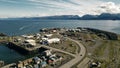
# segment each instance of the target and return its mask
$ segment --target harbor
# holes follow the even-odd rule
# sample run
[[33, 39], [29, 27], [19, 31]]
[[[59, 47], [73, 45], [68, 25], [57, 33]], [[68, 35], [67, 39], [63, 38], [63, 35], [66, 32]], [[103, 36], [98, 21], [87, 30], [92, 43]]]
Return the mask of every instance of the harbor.
[[[40, 29], [40, 33], [26, 34], [18, 36], [1, 36], [0, 38], [1, 38], [0, 40], [3, 45], [0, 47], [5, 48], [2, 50], [4, 51], [5, 49], [6, 48], [9, 54], [6, 53], [5, 54], [7, 54], [6, 58], [10, 53], [10, 55], [13, 59], [8, 58], [7, 60], [5, 59], [2, 59], [2, 60], [4, 63], [1, 62], [1, 66], [3, 66], [3, 68], [16, 67], [22, 68], [25, 67], [42, 67], [53, 68], [51, 67], [68, 68], [73, 67], [75, 64], [77, 66], [82, 65], [78, 63], [83, 60], [85, 59], [83, 58], [88, 58], [82, 63], [87, 63], [88, 61], [89, 60], [94, 60], [89, 63], [88, 66], [97, 59], [89, 58], [87, 56], [87, 51], [91, 52], [91, 53], [95, 54], [93, 53], [95, 52], [89, 51], [89, 46], [95, 43], [98, 41], [107, 40], [119, 40], [119, 35], [111, 32], [105, 31], [89, 28], [78, 27], [78, 28], [71, 29], [63, 28], [46, 28]], [[89, 45], [87, 47], [84, 45]], [[74, 64], [70, 64], [73, 62], [74, 62]], [[91, 43], [91, 44], [87, 44], [87, 43]], [[98, 62], [101, 64], [98, 60], [97, 62]], [[2, 55], [5, 56], [4, 54]], [[86, 35], [87, 33], [87, 37]], [[86, 60], [87, 62], [85, 62]], [[100, 64], [99, 66], [101, 66]], [[69, 65], [71, 66], [68, 66]]]

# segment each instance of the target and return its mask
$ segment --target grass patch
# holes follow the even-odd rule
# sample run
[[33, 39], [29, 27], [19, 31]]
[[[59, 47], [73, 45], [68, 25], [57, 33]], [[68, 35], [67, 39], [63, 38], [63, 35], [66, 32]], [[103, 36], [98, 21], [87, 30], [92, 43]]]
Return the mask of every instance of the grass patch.
[[103, 43], [95, 49], [94, 54], [94, 55], [99, 56], [100, 56], [104, 55], [104, 51], [107, 46], [108, 41], [104, 41], [104, 43]]

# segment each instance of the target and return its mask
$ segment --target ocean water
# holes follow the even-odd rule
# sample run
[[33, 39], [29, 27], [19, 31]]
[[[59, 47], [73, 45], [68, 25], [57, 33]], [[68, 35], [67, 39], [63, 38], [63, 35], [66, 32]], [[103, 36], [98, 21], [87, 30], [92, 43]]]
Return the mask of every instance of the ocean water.
[[83, 27], [87, 27], [100, 29], [109, 31], [114, 32], [120, 34], [120, 21], [116, 20], [112, 21], [114, 20], [0, 20], [0, 32], [4, 33], [8, 35], [20, 35], [29, 33], [33, 33], [38, 32], [40, 28], [45, 28], [58, 27], [62, 27], [60, 28], [64, 27], [68, 28]]
[[[0, 33], [4, 33], [11, 36], [12, 35], [19, 35], [31, 33], [39, 32], [39, 29], [42, 28], [60, 27], [61, 28], [65, 27], [68, 28], [83, 27], [87, 27], [100, 29], [113, 32], [120, 34], [120, 21], [114, 20], [116, 21], [108, 20], [0, 20]], [[1, 44], [0, 45], [0, 60], [6, 61], [4, 62], [6, 63], [10, 63], [18, 61], [19, 59], [23, 59], [26, 57], [22, 55], [13, 50], [10, 49]]]
[[12, 49], [10, 49], [3, 44], [0, 44], [0, 60], [4, 61], [6, 65], [7, 64], [8, 64], [12, 62], [17, 62], [17, 61], [25, 59], [26, 57], [18, 53]]

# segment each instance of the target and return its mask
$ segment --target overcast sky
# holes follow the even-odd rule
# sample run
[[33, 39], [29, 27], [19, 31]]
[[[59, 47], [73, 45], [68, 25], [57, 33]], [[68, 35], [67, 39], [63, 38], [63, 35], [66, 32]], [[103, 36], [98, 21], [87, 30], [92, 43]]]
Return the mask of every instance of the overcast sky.
[[110, 13], [120, 13], [120, 0], [0, 0], [0, 16], [1, 18], [8, 17], [26, 17], [39, 16], [43, 16], [58, 15], [77, 15], [81, 16], [85, 14], [94, 14], [107, 13], [105, 12]]

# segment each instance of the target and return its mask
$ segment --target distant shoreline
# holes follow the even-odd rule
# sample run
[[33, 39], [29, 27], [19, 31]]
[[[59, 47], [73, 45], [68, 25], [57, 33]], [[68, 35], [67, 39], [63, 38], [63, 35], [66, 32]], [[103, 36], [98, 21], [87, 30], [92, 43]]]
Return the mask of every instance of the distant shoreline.
[[[77, 29], [87, 29], [87, 30], [91, 31], [97, 34], [100, 34], [101, 33], [105, 34], [106, 36], [108, 36], [109, 39], [111, 39], [111, 40], [117, 40], [118, 39], [118, 34], [117, 33], [111, 32], [110, 31], [105, 31], [105, 30], [95, 29], [95, 28], [88, 28], [88, 27], [77, 27]], [[55, 28], [55, 29], [62, 29], [62, 28]], [[46, 28], [46, 29], [52, 29], [52, 28]], [[3, 35], [8, 36], [6, 34]], [[3, 33], [1, 33], [2, 35]], [[53, 29], [54, 29], [54, 28]], [[3, 37], [4, 37], [4, 36]]]
[[40, 16], [36, 17], [20, 17], [16, 18], [18, 17], [14, 18], [2, 18], [0, 19], [5, 19], [8, 20], [6, 19], [11, 20], [17, 19], [15, 20], [20, 19], [20, 20], [24, 19], [22, 20], [29, 19], [35, 19], [36, 21], [36, 19], [40, 20], [38, 19], [43, 20], [120, 20], [120, 13], [113, 14], [109, 13], [102, 13], [99, 15], [93, 15], [87, 14], [82, 16], [76, 15], [60, 15], [50, 16], [46, 16], [38, 17]]

